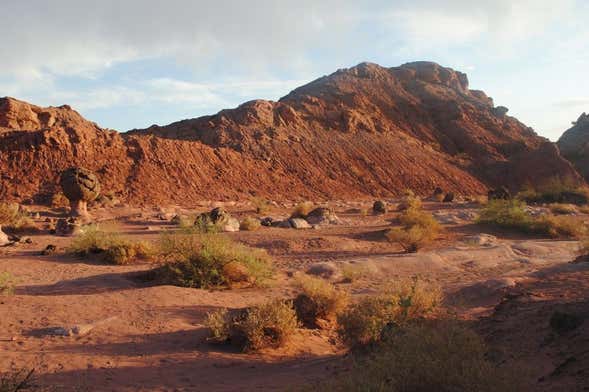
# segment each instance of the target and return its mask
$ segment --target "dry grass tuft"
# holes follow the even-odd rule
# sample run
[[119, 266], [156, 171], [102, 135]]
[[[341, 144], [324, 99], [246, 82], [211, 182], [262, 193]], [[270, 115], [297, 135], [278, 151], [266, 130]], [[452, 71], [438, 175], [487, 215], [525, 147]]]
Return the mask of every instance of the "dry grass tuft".
[[138, 259], [149, 260], [154, 256], [155, 252], [154, 248], [149, 242], [141, 241], [132, 241], [118, 234], [111, 227], [111, 230], [102, 230], [98, 225], [91, 225], [84, 228], [83, 231], [74, 238], [67, 252], [83, 257], [89, 257], [93, 255], [105, 262], [112, 264], [123, 265], [128, 264]]
[[391, 285], [378, 295], [366, 297], [350, 307], [338, 317], [339, 328], [338, 333], [342, 340], [350, 346], [356, 346], [379, 342], [382, 338], [383, 332], [387, 327], [403, 325], [412, 320], [422, 318], [432, 313], [440, 306], [442, 299], [442, 293], [438, 286], [428, 284], [417, 278], [409, 280], [402, 280]]
[[14, 292], [16, 284], [16, 280], [12, 274], [8, 272], [1, 272], [0, 275], [0, 295], [10, 295], [14, 294]]
[[416, 252], [417, 250], [435, 239], [439, 233], [441, 228], [439, 224], [432, 215], [423, 211], [415, 203], [414, 206], [403, 211], [399, 218], [400, 223], [402, 224], [402, 228], [395, 228], [391, 229], [385, 234], [389, 241], [399, 243], [406, 252]]
[[352, 370], [339, 376], [336, 380], [327, 383], [320, 389], [343, 391], [430, 391], [455, 392], [478, 391], [482, 392], [527, 390], [522, 385], [521, 370], [514, 368], [500, 368], [487, 359], [487, 349], [482, 338], [472, 331], [452, 321], [430, 321], [410, 323], [400, 328], [390, 330], [381, 343], [372, 350], [369, 355], [356, 355]]
[[272, 205], [271, 202], [266, 199], [257, 197], [251, 199], [251, 202], [257, 214], [259, 214], [264, 215], [269, 213], [271, 209]]
[[0, 225], [4, 226], [4, 228], [13, 233], [26, 232], [33, 232], [38, 230], [28, 213], [22, 209], [20, 205], [16, 203], [6, 203], [2, 202], [0, 205]]
[[241, 285], [258, 285], [263, 283], [272, 276], [271, 259], [265, 251], [234, 242], [229, 238], [219, 234], [164, 233], [160, 242], [160, 253], [164, 262], [156, 271], [159, 276], [167, 283], [184, 287], [206, 288], [211, 287]]
[[297, 297], [294, 302], [298, 317], [307, 327], [316, 327], [320, 324], [319, 320], [324, 320], [331, 324], [335, 320], [337, 315], [345, 309], [349, 302], [349, 296], [347, 292], [336, 288], [333, 284], [323, 279], [303, 274], [297, 275], [297, 283], [301, 292]]
[[292, 213], [291, 214], [290, 218], [306, 218], [307, 215], [314, 209], [314, 205], [312, 202], [308, 201], [304, 201], [296, 205]]
[[258, 230], [261, 226], [261, 224], [260, 220], [253, 217], [247, 217], [243, 219], [243, 220], [240, 224], [240, 230], [249, 231], [254, 231]]
[[236, 312], [231, 312], [224, 309], [208, 314], [205, 324], [210, 329], [210, 340], [219, 343], [230, 343], [239, 347], [244, 351], [255, 351], [269, 347], [276, 348], [285, 345], [299, 326], [296, 315], [291, 302], [278, 300]]

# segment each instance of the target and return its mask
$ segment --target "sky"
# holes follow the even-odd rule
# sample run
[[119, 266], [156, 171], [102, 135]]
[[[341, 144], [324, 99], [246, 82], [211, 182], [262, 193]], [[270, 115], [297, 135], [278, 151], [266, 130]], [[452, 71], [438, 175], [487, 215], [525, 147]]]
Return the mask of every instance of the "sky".
[[252, 99], [278, 99], [297, 87], [326, 74], [367, 61], [390, 67], [417, 60], [433, 61], [469, 74], [470, 88], [484, 90], [499, 105], [509, 107], [509, 113], [535, 129], [540, 135], [556, 140], [584, 110], [589, 112], [589, 49], [589, 2], [584, 0], [446, 0], [363, 0], [234, 1], [166, 0], [0, 0], [2, 35], [0, 42], [0, 96], [10, 96], [43, 106], [69, 104], [89, 119], [104, 127], [122, 131], [211, 114]]

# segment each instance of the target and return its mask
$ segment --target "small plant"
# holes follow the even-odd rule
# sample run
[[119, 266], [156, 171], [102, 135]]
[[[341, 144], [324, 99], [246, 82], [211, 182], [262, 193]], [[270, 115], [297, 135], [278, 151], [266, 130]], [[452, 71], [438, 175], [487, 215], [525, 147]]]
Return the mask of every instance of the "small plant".
[[261, 223], [260, 220], [252, 217], [246, 217], [240, 224], [240, 230], [251, 231], [253, 231], [257, 230], [261, 227]]
[[412, 279], [399, 281], [387, 288], [380, 295], [365, 297], [359, 302], [349, 307], [347, 311], [338, 316], [338, 322], [339, 326], [338, 333], [344, 342], [351, 346], [363, 345], [380, 341], [386, 328], [402, 325], [412, 320], [422, 318], [436, 310], [442, 302], [442, 291], [436, 286], [426, 284], [417, 278]]
[[132, 241], [125, 238], [112, 231], [106, 231], [102, 230], [96, 225], [90, 225], [85, 227], [81, 233], [74, 238], [68, 250], [68, 252], [81, 257], [87, 257], [91, 255], [95, 255], [103, 261], [108, 263], [122, 265], [127, 264], [137, 259], [149, 259], [154, 255], [154, 250], [150, 243], [143, 241]]
[[283, 346], [294, 333], [299, 326], [295, 312], [290, 302], [278, 300], [233, 313], [225, 309], [208, 314], [205, 324], [211, 332], [210, 340], [221, 343], [229, 342], [240, 347], [244, 351], [255, 351], [269, 347], [275, 348]]
[[14, 294], [15, 287], [16, 283], [16, 281], [12, 274], [8, 272], [1, 272], [0, 275], [0, 295], [10, 295]]
[[269, 257], [265, 251], [234, 242], [229, 238], [218, 234], [164, 233], [160, 241], [160, 253], [164, 259], [164, 263], [157, 270], [158, 275], [167, 283], [185, 287], [204, 288], [242, 284], [251, 285], [259, 285], [272, 276], [271, 262]]
[[368, 266], [358, 263], [343, 263], [340, 269], [343, 277], [343, 282], [347, 283], [351, 283], [357, 280], [368, 276], [373, 273]]
[[313, 202], [308, 201], [304, 201], [296, 205], [290, 217], [293, 218], [304, 218], [313, 210], [314, 206]]
[[18, 392], [26, 390], [32, 388], [31, 382], [34, 371], [34, 369], [29, 370], [27, 369], [20, 369], [22, 370], [15, 371], [9, 374], [0, 374], [0, 392]]
[[254, 208], [256, 213], [259, 214], [263, 215], [268, 214], [271, 209], [272, 205], [267, 199], [259, 198], [251, 198], [251, 202]]
[[398, 211], [402, 211], [410, 209], [419, 210], [422, 208], [422, 202], [419, 196], [416, 196], [413, 191], [409, 190], [406, 190], [405, 193], [403, 200], [398, 206]]
[[388, 230], [385, 234], [389, 241], [399, 243], [406, 253], [415, 252], [424, 245], [434, 240], [437, 236], [440, 230], [440, 225], [431, 214], [423, 211], [417, 206], [421, 204], [413, 204], [413, 207], [404, 210], [399, 218], [402, 228], [395, 228]]
[[410, 323], [402, 327], [390, 330], [386, 337], [366, 355], [356, 352], [354, 364], [350, 372], [341, 374], [337, 379], [315, 389], [346, 391], [389, 391], [393, 392], [414, 391], [429, 391], [456, 392], [479, 391], [483, 392], [528, 390], [522, 386], [521, 370], [514, 368], [499, 368], [487, 359], [487, 349], [482, 338], [472, 331], [453, 321], [437, 321], [430, 320]]
[[296, 277], [298, 285], [301, 292], [294, 301], [295, 308], [298, 316], [305, 326], [313, 328], [319, 326], [318, 320], [323, 320], [329, 323], [335, 321], [337, 315], [343, 311], [349, 302], [349, 296], [347, 292], [338, 289], [332, 284], [320, 278], [302, 274]]
[[548, 205], [548, 207], [552, 213], [557, 214], [573, 214], [577, 211], [575, 206], [571, 204], [553, 203]]

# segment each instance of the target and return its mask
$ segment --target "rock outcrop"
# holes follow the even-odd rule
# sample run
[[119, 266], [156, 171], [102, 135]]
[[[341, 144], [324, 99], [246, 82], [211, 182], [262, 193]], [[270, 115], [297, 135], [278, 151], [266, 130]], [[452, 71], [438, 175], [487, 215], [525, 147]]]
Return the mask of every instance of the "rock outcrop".
[[438, 187], [457, 195], [485, 193], [488, 188], [503, 185], [513, 188], [545, 180], [545, 176], [556, 175], [580, 179], [572, 165], [561, 157], [555, 146], [493, 104], [493, 100], [480, 91], [469, 90], [466, 74], [428, 62], [417, 62], [391, 68], [366, 63], [325, 76], [295, 90], [277, 102], [257, 100], [213, 115], [125, 133], [104, 129], [86, 120], [68, 106], [42, 108], [10, 98], [0, 99], [0, 197], [12, 200], [34, 199], [45, 202], [55, 192], [59, 173], [68, 167], [83, 166], [95, 172], [102, 186], [124, 201], [136, 204], [189, 204], [202, 199], [228, 200], [254, 196], [276, 199], [315, 199], [385, 197], [400, 195], [408, 188], [425, 197]]
[[563, 156], [572, 162], [582, 176], [589, 182], [589, 115], [582, 113], [576, 122], [574, 122], [572, 127], [565, 132], [558, 141], [558, 146]]

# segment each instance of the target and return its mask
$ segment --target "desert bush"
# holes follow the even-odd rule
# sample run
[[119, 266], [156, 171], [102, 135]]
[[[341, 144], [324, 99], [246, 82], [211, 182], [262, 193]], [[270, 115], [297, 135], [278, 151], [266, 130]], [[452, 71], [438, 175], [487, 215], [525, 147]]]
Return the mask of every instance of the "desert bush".
[[0, 202], [0, 225], [4, 226], [5, 229], [12, 232], [21, 232], [36, 231], [37, 228], [28, 213], [23, 210], [18, 203], [8, 203]]
[[252, 217], [247, 217], [243, 219], [243, 220], [240, 224], [240, 230], [250, 231], [254, 231], [259, 229], [261, 227], [261, 223], [260, 220]]
[[160, 241], [160, 252], [164, 262], [157, 270], [158, 275], [167, 283], [186, 287], [204, 288], [220, 286], [231, 286], [237, 284], [247, 284], [256, 285], [261, 284], [272, 276], [271, 262], [269, 257], [265, 251], [237, 243], [220, 234], [164, 233]]
[[454, 321], [434, 321], [430, 320], [411, 323], [390, 331], [380, 344], [370, 351], [369, 355], [358, 353], [354, 357], [354, 362], [350, 372], [341, 374], [336, 380], [330, 381], [319, 389], [342, 391], [383, 391], [402, 392], [413, 391], [470, 392], [517, 391], [524, 390], [521, 379], [521, 371], [515, 367], [501, 368], [487, 360], [487, 349], [482, 338], [472, 331]]
[[0, 275], [0, 295], [12, 295], [14, 292], [16, 281], [14, 277], [11, 273], [7, 272], [1, 272]]
[[68, 249], [68, 252], [81, 257], [87, 257], [93, 255], [97, 256], [100, 260], [108, 263], [122, 265], [127, 264], [138, 259], [143, 259], [147, 260], [153, 257], [155, 252], [154, 248], [149, 242], [141, 241], [132, 241], [112, 231], [101, 230], [98, 225], [90, 225], [85, 227], [81, 233], [75, 236], [71, 244]]
[[548, 207], [552, 213], [557, 214], [572, 214], [576, 212], [577, 211], [575, 206], [571, 204], [553, 203], [548, 205]]
[[343, 278], [343, 282], [350, 283], [362, 278], [369, 276], [374, 273], [367, 265], [360, 263], [343, 263], [340, 268]]
[[398, 211], [402, 211], [410, 209], [420, 210], [422, 206], [422, 202], [420, 197], [415, 195], [413, 191], [409, 190], [406, 190], [403, 199], [399, 205], [398, 206]]
[[303, 201], [305, 202], [298, 203], [291, 214], [290, 218], [304, 218], [314, 209], [314, 205], [312, 202], [308, 201]]
[[525, 233], [545, 235], [552, 237], [571, 237], [576, 238], [582, 236], [587, 230], [586, 226], [578, 219], [568, 216], [551, 216], [549, 215], [534, 217], [527, 213], [525, 209], [526, 205], [523, 201], [515, 200], [492, 200], [486, 207], [482, 209], [478, 221], [479, 223], [492, 225], [498, 227], [517, 230]]
[[219, 232], [219, 227], [213, 223], [209, 217], [205, 214], [199, 214], [194, 220], [194, 224], [191, 226], [184, 227], [184, 234], [209, 233], [213, 234]]
[[262, 215], [266, 214], [271, 210], [272, 204], [267, 199], [261, 198], [253, 198], [252, 197], [251, 202], [257, 214], [262, 214]]
[[554, 177], [537, 186], [526, 185], [523, 190], [518, 193], [517, 198], [525, 201], [529, 203], [569, 203], [581, 205], [587, 204], [589, 200], [589, 192], [587, 188], [579, 185], [574, 179], [563, 179], [559, 177]]
[[389, 241], [399, 243], [406, 252], [415, 252], [421, 247], [435, 239], [440, 230], [440, 225], [431, 214], [425, 212], [420, 209], [419, 204], [414, 204], [414, 206], [403, 211], [399, 218], [402, 227], [390, 229], [385, 235]]
[[254, 351], [269, 347], [277, 348], [284, 345], [295, 332], [299, 325], [292, 303], [288, 301], [277, 300], [236, 312], [231, 312], [224, 309], [208, 314], [205, 324], [210, 329], [210, 340], [215, 342], [224, 343], [230, 342], [245, 351]]
[[424, 317], [434, 312], [441, 305], [442, 295], [441, 291], [437, 286], [428, 284], [417, 278], [409, 280], [402, 280], [391, 285], [378, 295], [365, 297], [357, 303], [352, 305], [344, 312], [338, 316], [338, 333], [341, 339], [350, 346], [356, 346], [379, 342], [383, 335], [385, 328], [404, 325], [410, 321]]
[[31, 390], [33, 386], [31, 382], [34, 371], [34, 369], [19, 369], [21, 370], [14, 371], [10, 373], [0, 374], [0, 392], [18, 392], [27, 390]]
[[298, 317], [306, 326], [313, 327], [318, 327], [317, 320], [325, 320], [329, 322], [335, 321], [337, 315], [343, 311], [349, 302], [349, 296], [347, 292], [336, 288], [333, 284], [321, 278], [310, 276], [305, 274], [297, 275], [297, 281], [300, 292], [294, 302]]

